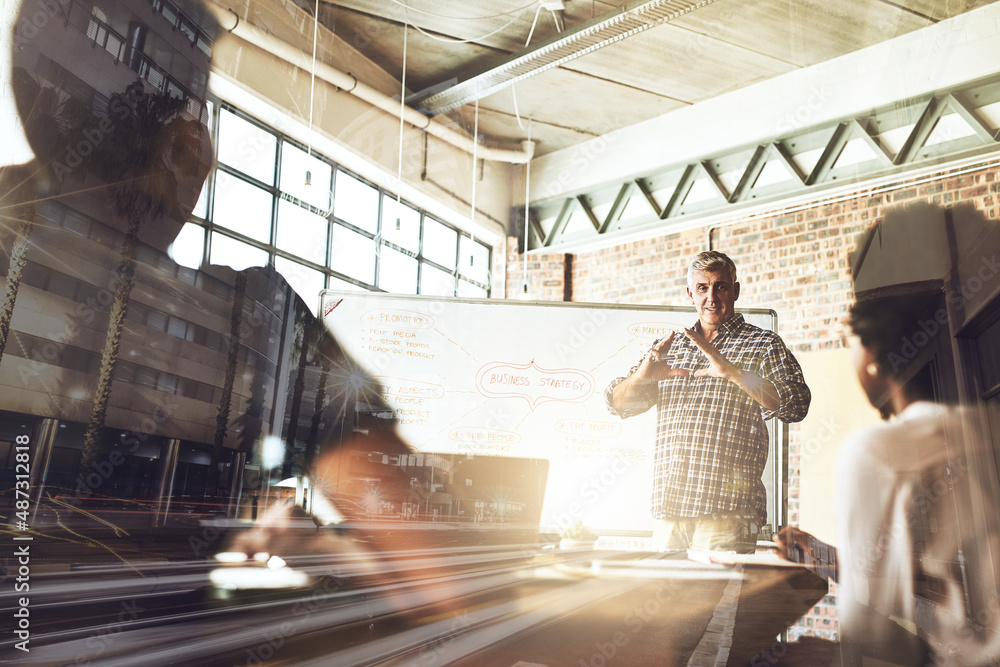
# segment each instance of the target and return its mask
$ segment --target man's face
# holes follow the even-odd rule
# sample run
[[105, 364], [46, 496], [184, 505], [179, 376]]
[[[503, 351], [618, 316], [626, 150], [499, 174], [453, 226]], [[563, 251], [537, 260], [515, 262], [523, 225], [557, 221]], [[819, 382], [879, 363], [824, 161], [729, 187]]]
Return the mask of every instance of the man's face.
[[704, 327], [715, 328], [730, 319], [735, 313], [735, 301], [739, 298], [740, 288], [739, 282], [733, 282], [728, 271], [724, 268], [716, 271], [696, 271], [691, 274], [687, 291], [697, 311], [700, 321]]

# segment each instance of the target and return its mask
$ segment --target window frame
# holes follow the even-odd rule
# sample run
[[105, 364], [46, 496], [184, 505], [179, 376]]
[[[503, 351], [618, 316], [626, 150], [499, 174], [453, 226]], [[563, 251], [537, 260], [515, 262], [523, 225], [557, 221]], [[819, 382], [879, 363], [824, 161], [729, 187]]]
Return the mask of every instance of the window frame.
[[[421, 294], [424, 268], [431, 267], [452, 276], [454, 282], [453, 297], [463, 292], [463, 283], [468, 283], [467, 287], [485, 291], [488, 298], [491, 293], [491, 271], [487, 267], [485, 283], [469, 277], [461, 266], [461, 249], [463, 244], [474, 243], [485, 255], [488, 267], [492, 267], [493, 247], [476, 239], [474, 235], [434, 215], [320, 153], [305, 146], [223, 100], [212, 99], [209, 130], [217, 153], [221, 113], [230, 113], [274, 136], [277, 142], [273, 185], [266, 184], [241, 171], [238, 166], [221, 163], [217, 158], [205, 186], [205, 218], [194, 214], [189, 222], [204, 228], [205, 238], [202, 253], [202, 264], [208, 264], [212, 249], [213, 235], [218, 234], [265, 252], [271, 265], [278, 258], [298, 263], [324, 274], [324, 288], [330, 288], [331, 280], [347, 283], [369, 291], [386, 292], [380, 286], [382, 265], [380, 248], [384, 246], [417, 260], [417, 273], [414, 293]], [[216, 188], [221, 173], [265, 191], [271, 196], [270, 233], [266, 243], [216, 223]], [[328, 186], [331, 194], [329, 211], [324, 211], [281, 190], [281, 168], [285, 146], [292, 146], [331, 166]], [[277, 247], [277, 234], [279, 219], [279, 199], [327, 219], [324, 264]], [[371, 282], [355, 278], [332, 268], [334, 231], [336, 225], [372, 240], [375, 250], [375, 271]], [[375, 232], [360, 227], [336, 216], [336, 184], [338, 171], [375, 189], [377, 197], [374, 226]], [[413, 251], [383, 236], [384, 208], [387, 198], [418, 212], [417, 251]], [[455, 266], [450, 268], [425, 256], [425, 231], [429, 220], [455, 231]]]

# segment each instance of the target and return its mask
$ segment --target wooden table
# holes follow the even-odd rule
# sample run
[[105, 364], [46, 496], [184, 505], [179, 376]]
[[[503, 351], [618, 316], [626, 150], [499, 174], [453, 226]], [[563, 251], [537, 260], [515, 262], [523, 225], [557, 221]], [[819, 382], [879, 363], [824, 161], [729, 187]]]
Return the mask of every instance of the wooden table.
[[469, 667], [530, 667], [543, 666], [602, 667], [609, 665], [745, 666], [760, 656], [767, 665], [769, 656], [780, 656], [784, 650], [776, 638], [829, 592], [827, 582], [799, 565], [747, 562], [706, 563], [654, 554], [636, 554], [635, 559], [602, 560], [598, 552], [588, 572], [577, 568], [581, 581], [568, 590], [577, 589], [577, 604], [569, 600], [570, 612], [558, 615], [538, 614], [537, 623], [522, 623], [526, 629], [504, 635], [495, 644], [447, 664]]

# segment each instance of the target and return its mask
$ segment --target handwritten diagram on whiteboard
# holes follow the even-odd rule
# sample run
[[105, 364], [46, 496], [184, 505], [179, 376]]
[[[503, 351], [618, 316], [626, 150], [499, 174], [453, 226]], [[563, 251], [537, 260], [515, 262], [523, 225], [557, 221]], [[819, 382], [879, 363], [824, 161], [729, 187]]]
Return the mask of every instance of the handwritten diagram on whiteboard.
[[[384, 399], [395, 411], [401, 436], [413, 447], [422, 452], [548, 459], [550, 465], [540, 526], [554, 531], [579, 519], [594, 530], [643, 531], [651, 529], [649, 507], [655, 410], [623, 421], [608, 411], [602, 393], [613, 379], [626, 374], [655, 340], [697, 321], [692, 308], [627, 306], [515, 301], [450, 299], [362, 292], [323, 292], [321, 310], [325, 324], [350, 356], [380, 382]], [[773, 330], [774, 311], [741, 310], [749, 322]]]

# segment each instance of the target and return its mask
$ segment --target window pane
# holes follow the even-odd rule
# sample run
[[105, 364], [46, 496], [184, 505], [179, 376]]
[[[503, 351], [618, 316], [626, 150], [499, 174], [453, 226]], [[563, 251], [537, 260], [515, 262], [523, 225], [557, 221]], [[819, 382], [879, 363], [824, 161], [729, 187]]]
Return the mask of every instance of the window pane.
[[214, 223], [264, 243], [270, 243], [271, 214], [273, 195], [234, 176], [218, 172], [214, 210]]
[[352, 231], [340, 225], [333, 225], [333, 240], [331, 268], [336, 271], [370, 284], [374, 284], [375, 254], [375, 245], [373, 240]]
[[158, 374], [155, 370], [145, 367], [139, 367], [136, 369], [135, 382], [133, 382], [137, 385], [149, 387], [156, 387]]
[[420, 290], [420, 294], [440, 296], [455, 296], [455, 280], [454, 276], [428, 264], [423, 264], [421, 271]]
[[205, 240], [205, 230], [197, 224], [186, 223], [168, 250], [168, 254], [177, 264], [190, 268], [199, 268], [202, 262]]
[[[279, 187], [282, 191], [323, 211], [330, 212], [330, 192], [332, 173], [331, 165], [289, 143], [285, 142], [282, 147]], [[309, 185], [306, 185], [306, 172], [310, 173]]]
[[156, 389], [162, 392], [174, 393], [177, 377], [168, 373], [160, 373], [157, 378]]
[[287, 280], [289, 284], [304, 301], [314, 315], [318, 312], [319, 293], [325, 288], [325, 276], [320, 272], [282, 257], [275, 257], [275, 269]]
[[348, 282], [332, 276], [329, 279], [329, 289], [345, 291], [360, 291], [358, 292], [369, 291], [353, 283]]
[[276, 157], [277, 138], [268, 132], [224, 109], [220, 113], [220, 119], [218, 135], [218, 155], [219, 161], [239, 170], [248, 175], [270, 185], [274, 185], [274, 172]]
[[136, 376], [136, 365], [125, 363], [119, 363], [115, 365], [114, 378], [123, 382], [131, 384], [135, 384]]
[[182, 16], [178, 22], [178, 30], [193, 43], [195, 42], [197, 35], [197, 28], [192, 24], [190, 20]]
[[147, 316], [146, 323], [148, 327], [160, 331], [165, 331], [168, 323], [168, 317], [166, 314], [156, 311], [150, 310]]
[[379, 269], [379, 287], [390, 292], [412, 294], [417, 294], [417, 276], [418, 260], [392, 248], [382, 245]]
[[469, 283], [463, 280], [459, 280], [458, 293], [458, 297], [473, 298], [485, 298], [488, 296], [487, 291], [471, 283]]
[[425, 217], [424, 226], [424, 237], [422, 253], [424, 258], [431, 260], [447, 268], [455, 268], [457, 232], [456, 231], [429, 217]]
[[235, 239], [213, 232], [211, 245], [210, 262], [213, 264], [226, 265], [238, 271], [253, 266], [266, 266], [269, 260], [268, 253], [261, 249], [255, 248]]
[[364, 183], [342, 171], [338, 171], [336, 177], [334, 210], [337, 217], [358, 227], [374, 233], [377, 231], [378, 213], [378, 190]]
[[171, 316], [168, 320], [167, 333], [172, 336], [179, 338], [185, 338], [187, 331], [187, 322], [179, 318]]
[[211, 56], [212, 48], [212, 43], [206, 35], [199, 33], [197, 43], [198, 48], [208, 56]]
[[207, 178], [204, 183], [198, 200], [192, 212], [192, 215], [204, 219], [208, 217], [208, 194], [210, 190], [210, 185], [211, 179]]
[[982, 385], [987, 391], [1000, 386], [1000, 319], [988, 327], [976, 340], [980, 361], [980, 375], [982, 379]]
[[460, 276], [465, 277], [480, 283], [488, 284], [490, 271], [489, 262], [489, 248], [469, 238], [464, 236], [460, 239], [459, 248], [460, 248], [458, 266]]
[[326, 265], [326, 254], [328, 221], [293, 203], [279, 199], [276, 247], [320, 265]]
[[400, 202], [394, 197], [383, 195], [381, 232], [384, 239], [398, 246], [402, 247], [415, 253], [419, 251], [420, 212]]

